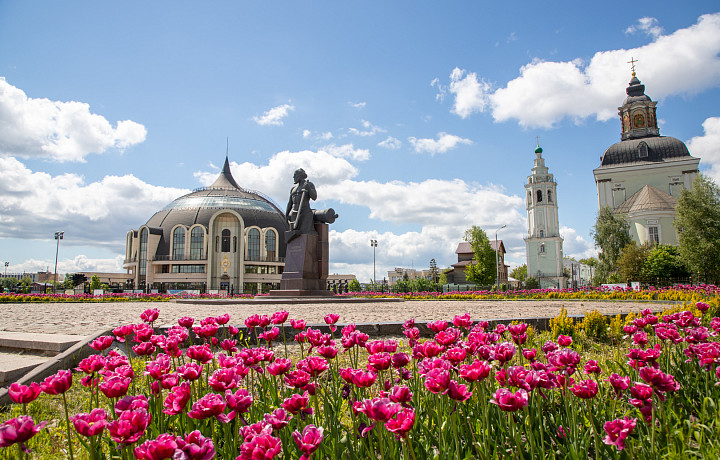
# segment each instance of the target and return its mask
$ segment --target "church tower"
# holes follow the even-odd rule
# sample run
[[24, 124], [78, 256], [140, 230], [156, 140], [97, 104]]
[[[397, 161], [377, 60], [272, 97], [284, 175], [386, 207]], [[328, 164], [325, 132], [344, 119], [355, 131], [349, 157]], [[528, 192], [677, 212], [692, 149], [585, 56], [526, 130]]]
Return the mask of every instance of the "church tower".
[[557, 185], [542, 156], [543, 149], [538, 145], [535, 151], [536, 156], [531, 173], [525, 186], [527, 206], [528, 235], [525, 239], [526, 245], [527, 275], [536, 278], [540, 283], [540, 288], [565, 288], [565, 278], [563, 272], [563, 260], [562, 239], [559, 232], [558, 210], [556, 189]]

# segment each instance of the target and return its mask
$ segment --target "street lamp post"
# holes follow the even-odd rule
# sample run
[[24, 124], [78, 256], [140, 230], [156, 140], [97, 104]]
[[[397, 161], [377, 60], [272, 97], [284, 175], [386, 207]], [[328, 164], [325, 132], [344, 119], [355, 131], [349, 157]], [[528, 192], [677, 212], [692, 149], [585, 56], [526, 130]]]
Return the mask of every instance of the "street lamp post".
[[499, 260], [498, 253], [499, 249], [498, 236], [498, 232], [503, 229], [506, 228], [506, 224], [499, 228], [495, 231], [495, 241], [496, 263], [496, 291], [499, 291]]
[[9, 262], [5, 261], [7, 262], [4, 262], [5, 272], [4, 272], [6, 279], [7, 277], [7, 269], [9, 265]]
[[56, 244], [56, 250], [55, 269], [54, 274], [53, 293], [55, 293], [55, 286], [57, 282], [57, 267], [59, 248], [59, 241], [64, 238], [63, 237], [64, 233], [63, 231], [57, 231], [59, 232], [55, 232], [54, 236], [57, 243]]
[[376, 267], [376, 248], [378, 243], [376, 239], [371, 239], [370, 242], [371, 247], [373, 247], [373, 278], [372, 283], [373, 281], [373, 286], [375, 286], [376, 281], [376, 273], [375, 269]]

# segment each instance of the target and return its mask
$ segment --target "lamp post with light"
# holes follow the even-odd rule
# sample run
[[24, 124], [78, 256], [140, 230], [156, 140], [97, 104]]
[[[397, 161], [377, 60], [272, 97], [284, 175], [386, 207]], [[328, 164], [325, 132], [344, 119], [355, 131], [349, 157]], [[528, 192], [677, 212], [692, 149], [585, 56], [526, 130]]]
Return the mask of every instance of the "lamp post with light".
[[496, 291], [499, 291], [499, 258], [498, 253], [499, 249], [498, 236], [498, 232], [503, 229], [506, 228], [506, 224], [499, 228], [495, 231], [495, 238], [496, 266]]
[[55, 293], [56, 286], [57, 280], [57, 267], [59, 248], [59, 241], [63, 239], [64, 233], [63, 231], [56, 231], [54, 235], [56, 242], [56, 250], [55, 269], [54, 274], [53, 293]]
[[4, 272], [6, 279], [7, 277], [7, 271], [9, 264], [9, 262], [4, 262], [5, 272]]
[[376, 279], [376, 270], [375, 272], [376, 264], [376, 250], [378, 242], [374, 239], [371, 239], [370, 242], [371, 247], [373, 247], [373, 277], [372, 284], [373, 282], [373, 287], [375, 287]]

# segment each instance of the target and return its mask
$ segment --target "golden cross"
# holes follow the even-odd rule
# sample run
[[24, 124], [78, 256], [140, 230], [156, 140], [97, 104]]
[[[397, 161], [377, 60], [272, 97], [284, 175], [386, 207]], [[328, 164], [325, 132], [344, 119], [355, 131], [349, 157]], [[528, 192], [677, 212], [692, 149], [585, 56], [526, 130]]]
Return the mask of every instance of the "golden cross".
[[536, 136], [537, 147], [538, 146], [539, 148], [539, 136]]
[[631, 63], [632, 76], [634, 77], [636, 76], [635, 71], [635, 63], [640, 61], [638, 60], [634, 60], [633, 56], [632, 58], [631, 56], [631, 61], [626, 62], [629, 63]]

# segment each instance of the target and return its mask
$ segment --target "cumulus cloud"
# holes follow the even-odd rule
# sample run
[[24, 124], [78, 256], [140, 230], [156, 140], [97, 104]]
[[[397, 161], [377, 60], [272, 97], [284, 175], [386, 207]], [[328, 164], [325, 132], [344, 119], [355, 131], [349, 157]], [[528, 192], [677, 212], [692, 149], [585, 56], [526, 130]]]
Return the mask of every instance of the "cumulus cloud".
[[284, 104], [280, 106], [274, 107], [263, 113], [263, 116], [254, 116], [253, 119], [256, 123], [262, 126], [274, 125], [279, 126], [283, 125], [283, 119], [288, 116], [290, 111], [294, 111], [295, 109], [294, 105], [288, 104]]
[[720, 117], [712, 117], [705, 120], [703, 124], [704, 135], [694, 137], [687, 142], [687, 146], [692, 156], [701, 158], [701, 165], [709, 168], [705, 173], [718, 183], [720, 183]]
[[[65, 274], [81, 272], [96, 272], [117, 273], [122, 271], [122, 265], [125, 257], [122, 254], [112, 258], [90, 258], [83, 254], [70, 258], [59, 257], [58, 262], [58, 279], [62, 282]], [[21, 263], [9, 266], [8, 273], [32, 273], [54, 268], [54, 259], [29, 259]]]
[[9, 84], [4, 77], [0, 77], [0, 157], [43, 158], [63, 162], [69, 161], [84, 162], [87, 155], [94, 153], [100, 154], [112, 148], [122, 149], [144, 142], [147, 132], [144, 126], [130, 120], [119, 121], [114, 128], [103, 116], [91, 113], [89, 104], [75, 101], [65, 102], [27, 96], [24, 91]]
[[637, 23], [628, 27], [625, 32], [626, 34], [631, 35], [640, 32], [644, 33], [652, 38], [656, 38], [662, 34], [663, 28], [659, 24], [658, 19], [651, 17], [644, 17], [639, 19]]
[[409, 137], [408, 140], [412, 145], [417, 153], [429, 153], [432, 155], [439, 153], [445, 153], [449, 150], [454, 148], [461, 144], [471, 145], [473, 141], [443, 132], [439, 132], [437, 139]]
[[630, 78], [628, 62], [632, 56], [640, 62], [637, 68], [638, 77], [648, 83], [647, 93], [656, 100], [669, 96], [697, 92], [717, 86], [720, 79], [720, 13], [702, 15], [696, 24], [664, 36], [654, 28], [652, 21], [646, 22], [648, 32], [655, 30], [658, 34], [650, 44], [628, 50], [622, 49], [597, 52], [588, 62], [578, 59], [562, 62], [547, 61], [536, 59], [521, 67], [519, 76], [494, 91], [474, 73], [455, 68], [450, 77], [450, 91], [454, 96], [453, 112], [464, 118], [475, 112], [490, 111], [497, 122], [516, 120], [522, 127], [540, 127], [549, 128], [566, 118], [579, 122], [590, 116], [602, 121], [616, 117], [617, 107], [624, 98], [624, 90]]
[[381, 142], [377, 144], [379, 146], [388, 149], [394, 150], [398, 149], [402, 147], [402, 142], [399, 140], [391, 136], [388, 136], [388, 138]]
[[353, 144], [347, 144], [339, 146], [331, 144], [320, 149], [337, 158], [348, 158], [359, 161], [364, 161], [369, 159], [370, 153], [368, 149], [358, 149], [354, 148]]
[[597, 257], [597, 251], [594, 246], [593, 242], [587, 240], [578, 234], [576, 230], [572, 228], [561, 225], [560, 234], [564, 239], [563, 244], [563, 252], [565, 257], [572, 257], [579, 260], [580, 259], [592, 257]]
[[386, 130], [377, 126], [373, 125], [367, 120], [361, 120], [361, 123], [364, 129], [365, 130], [361, 130], [356, 128], [349, 128], [349, 133], [359, 136], [365, 137], [372, 136], [378, 133], [382, 133], [386, 132]]
[[365, 107], [366, 106], [366, 102], [358, 102], [356, 103], [349, 101], [348, 104], [353, 107], [356, 108], [360, 109]]
[[16, 238], [31, 239], [46, 238], [58, 229], [65, 230], [65, 244], [88, 244], [111, 247], [120, 250], [124, 245], [126, 232], [144, 223], [147, 218], [174, 199], [188, 192], [187, 190], [149, 185], [132, 175], [118, 176], [106, 176], [99, 182], [85, 183], [83, 177], [75, 174], [65, 174], [54, 176], [41, 172], [33, 172], [15, 158], [0, 158], [0, 169], [3, 173], [3, 179], [0, 183], [0, 220], [3, 224], [0, 228], [0, 238]]

